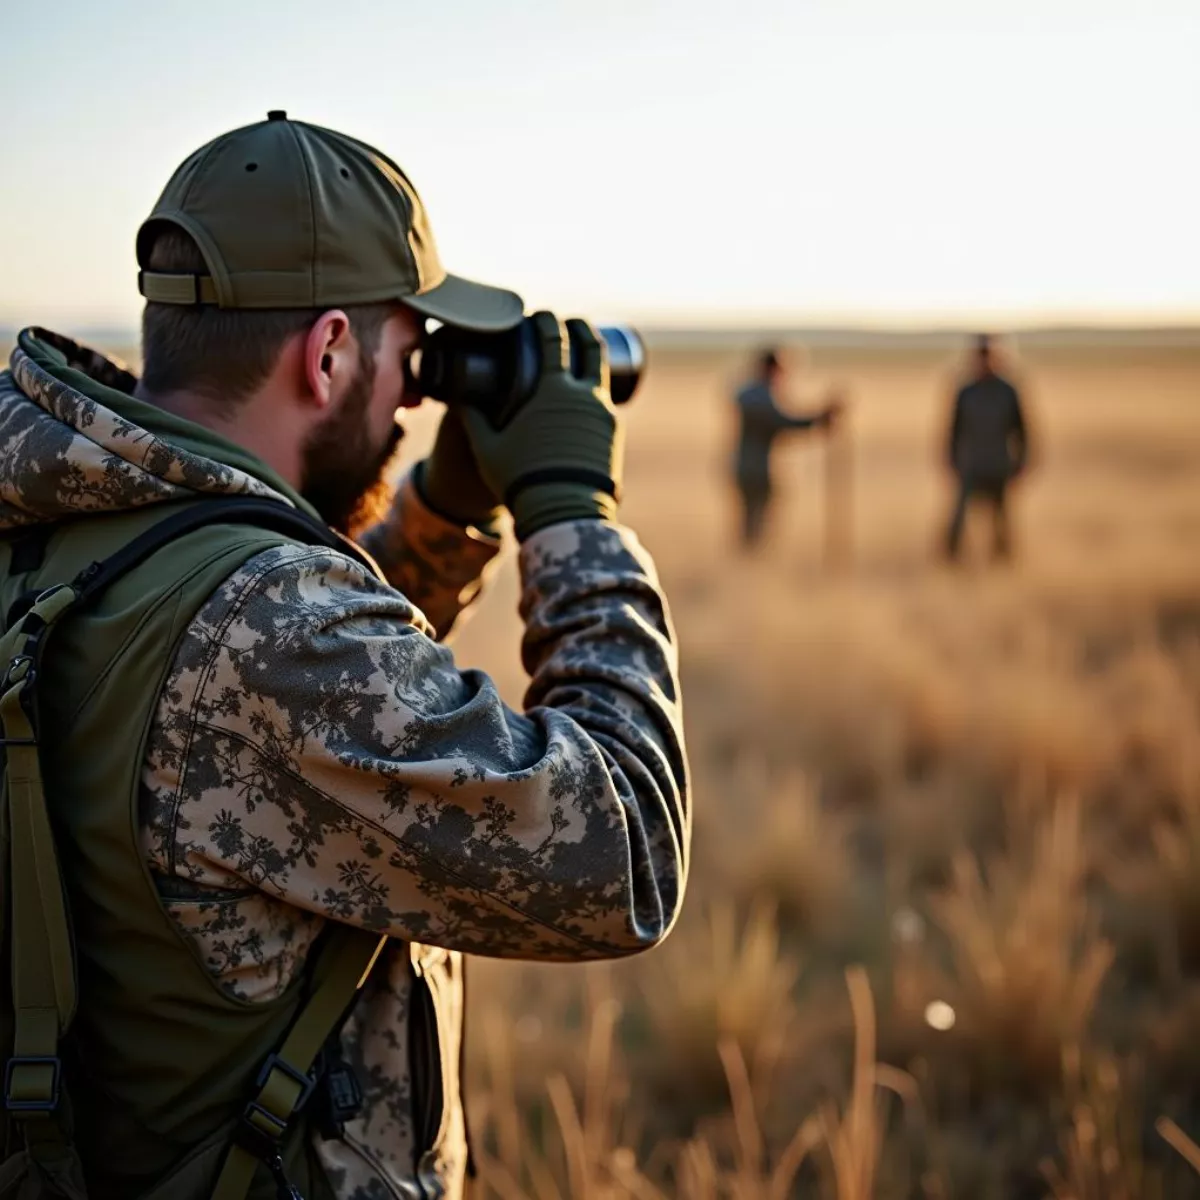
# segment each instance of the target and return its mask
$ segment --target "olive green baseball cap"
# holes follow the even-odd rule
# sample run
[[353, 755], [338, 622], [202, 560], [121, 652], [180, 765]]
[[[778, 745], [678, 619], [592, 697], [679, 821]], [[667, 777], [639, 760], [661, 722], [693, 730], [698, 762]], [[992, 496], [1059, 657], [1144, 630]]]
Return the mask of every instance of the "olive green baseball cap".
[[[442, 266], [423, 205], [412, 183], [392, 159], [361, 141], [321, 127], [289, 119], [284, 111], [274, 110], [262, 122], [229, 132], [198, 149], [176, 170], [138, 234], [139, 291], [148, 301], [184, 305], [211, 305], [231, 309], [320, 308], [398, 300], [425, 316], [468, 329], [493, 332], [514, 327], [523, 317], [523, 302], [516, 293], [447, 273]], [[207, 274], [150, 271], [147, 259], [161, 223], [174, 224], [195, 239], [207, 267]]]

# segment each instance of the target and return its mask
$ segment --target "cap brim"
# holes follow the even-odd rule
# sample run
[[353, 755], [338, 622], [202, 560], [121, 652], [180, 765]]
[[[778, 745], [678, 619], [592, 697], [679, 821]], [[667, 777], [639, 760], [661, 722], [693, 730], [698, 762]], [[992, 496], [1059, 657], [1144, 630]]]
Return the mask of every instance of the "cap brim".
[[448, 273], [440, 284], [422, 293], [404, 297], [404, 303], [419, 313], [450, 325], [480, 332], [498, 332], [514, 328], [523, 319], [524, 305], [522, 298], [514, 292], [470, 280]]

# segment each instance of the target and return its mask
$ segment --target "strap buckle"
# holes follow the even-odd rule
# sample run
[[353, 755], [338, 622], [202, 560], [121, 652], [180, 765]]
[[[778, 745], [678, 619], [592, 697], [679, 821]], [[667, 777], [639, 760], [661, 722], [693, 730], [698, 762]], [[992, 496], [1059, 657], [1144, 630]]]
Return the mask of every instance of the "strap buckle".
[[[26, 700], [36, 682], [38, 674], [35, 657], [27, 653], [20, 653], [11, 659], [0, 681], [0, 696], [6, 697], [13, 696], [13, 701], [22, 711], [30, 728], [31, 736], [0, 736], [0, 747], [25, 746], [37, 746], [37, 719], [35, 706], [27, 704]], [[7, 731], [8, 722], [4, 721], [0, 735]]]
[[[264, 1060], [255, 1084], [259, 1096], [247, 1105], [240, 1122], [241, 1129], [256, 1147], [250, 1151], [261, 1158], [264, 1144], [274, 1151], [286, 1134], [291, 1118], [304, 1107], [315, 1087], [315, 1080], [286, 1062], [275, 1052]], [[284, 1116], [270, 1110], [262, 1103], [263, 1093], [272, 1075], [276, 1070], [299, 1086], [299, 1094]]]
[[[4, 1080], [4, 1100], [6, 1110], [16, 1112], [38, 1112], [49, 1113], [56, 1110], [59, 1103], [61, 1075], [61, 1060], [56, 1056], [12, 1056], [7, 1063]], [[17, 1098], [13, 1096], [13, 1078], [15, 1070], [24, 1067], [51, 1067], [51, 1073], [48, 1097], [44, 1099], [36, 1098]]]
[[37, 674], [34, 657], [29, 654], [17, 654], [10, 661], [0, 686], [4, 691], [17, 684], [23, 684], [27, 687], [32, 686], [36, 680]]
[[263, 1062], [255, 1086], [261, 1090], [267, 1083], [271, 1074], [275, 1071], [279, 1071], [298, 1085], [301, 1090], [299, 1096], [292, 1106], [292, 1114], [298, 1112], [305, 1104], [315, 1087], [315, 1080], [309, 1075], [292, 1066], [280, 1057], [278, 1053], [272, 1053]]

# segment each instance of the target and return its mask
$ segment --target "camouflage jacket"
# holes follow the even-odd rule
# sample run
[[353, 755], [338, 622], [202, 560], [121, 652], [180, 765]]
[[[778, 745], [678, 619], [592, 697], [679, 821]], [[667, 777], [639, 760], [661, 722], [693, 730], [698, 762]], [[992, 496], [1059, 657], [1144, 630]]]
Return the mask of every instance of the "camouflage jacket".
[[[158, 704], [143, 773], [142, 842], [164, 904], [225, 990], [250, 1002], [275, 997], [295, 977], [325, 922], [333, 920], [388, 933], [395, 940], [369, 981], [343, 1032], [344, 1051], [365, 1090], [366, 1105], [341, 1140], [318, 1140], [315, 1149], [345, 1200], [461, 1194], [466, 1156], [458, 1073], [462, 1004], [460, 953], [572, 962], [630, 954], [664, 937], [682, 901], [690, 824], [674, 636], [652, 563], [630, 531], [595, 521], [548, 527], [521, 546], [523, 657], [531, 679], [523, 713], [506, 707], [487, 675], [459, 669], [440, 639], [476, 592], [498, 540], [445, 522], [423, 505], [410, 480], [403, 481], [388, 518], [363, 538], [387, 581], [334, 551], [285, 544], [251, 558], [211, 595], [182, 637]], [[259, 494], [302, 502], [262, 464], [224, 439], [132, 398], [133, 377], [109, 361], [56, 335], [26, 331], [0, 384], [0, 529], [209, 494]], [[440, 1115], [414, 1111], [408, 1056], [410, 960], [424, 972], [436, 1002], [445, 1105]]]

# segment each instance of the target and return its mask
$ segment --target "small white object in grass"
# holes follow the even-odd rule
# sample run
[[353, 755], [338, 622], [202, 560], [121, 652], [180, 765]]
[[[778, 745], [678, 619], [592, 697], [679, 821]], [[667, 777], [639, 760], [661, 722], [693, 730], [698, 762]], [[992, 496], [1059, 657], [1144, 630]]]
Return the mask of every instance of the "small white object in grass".
[[946, 1001], [936, 1000], [930, 1002], [926, 1007], [924, 1014], [926, 1023], [932, 1028], [939, 1031], [947, 1031], [954, 1027], [956, 1016], [954, 1009]]
[[896, 941], [903, 943], [915, 943], [923, 940], [925, 933], [925, 922], [921, 914], [910, 907], [900, 907], [894, 914], [892, 920], [893, 935]]

